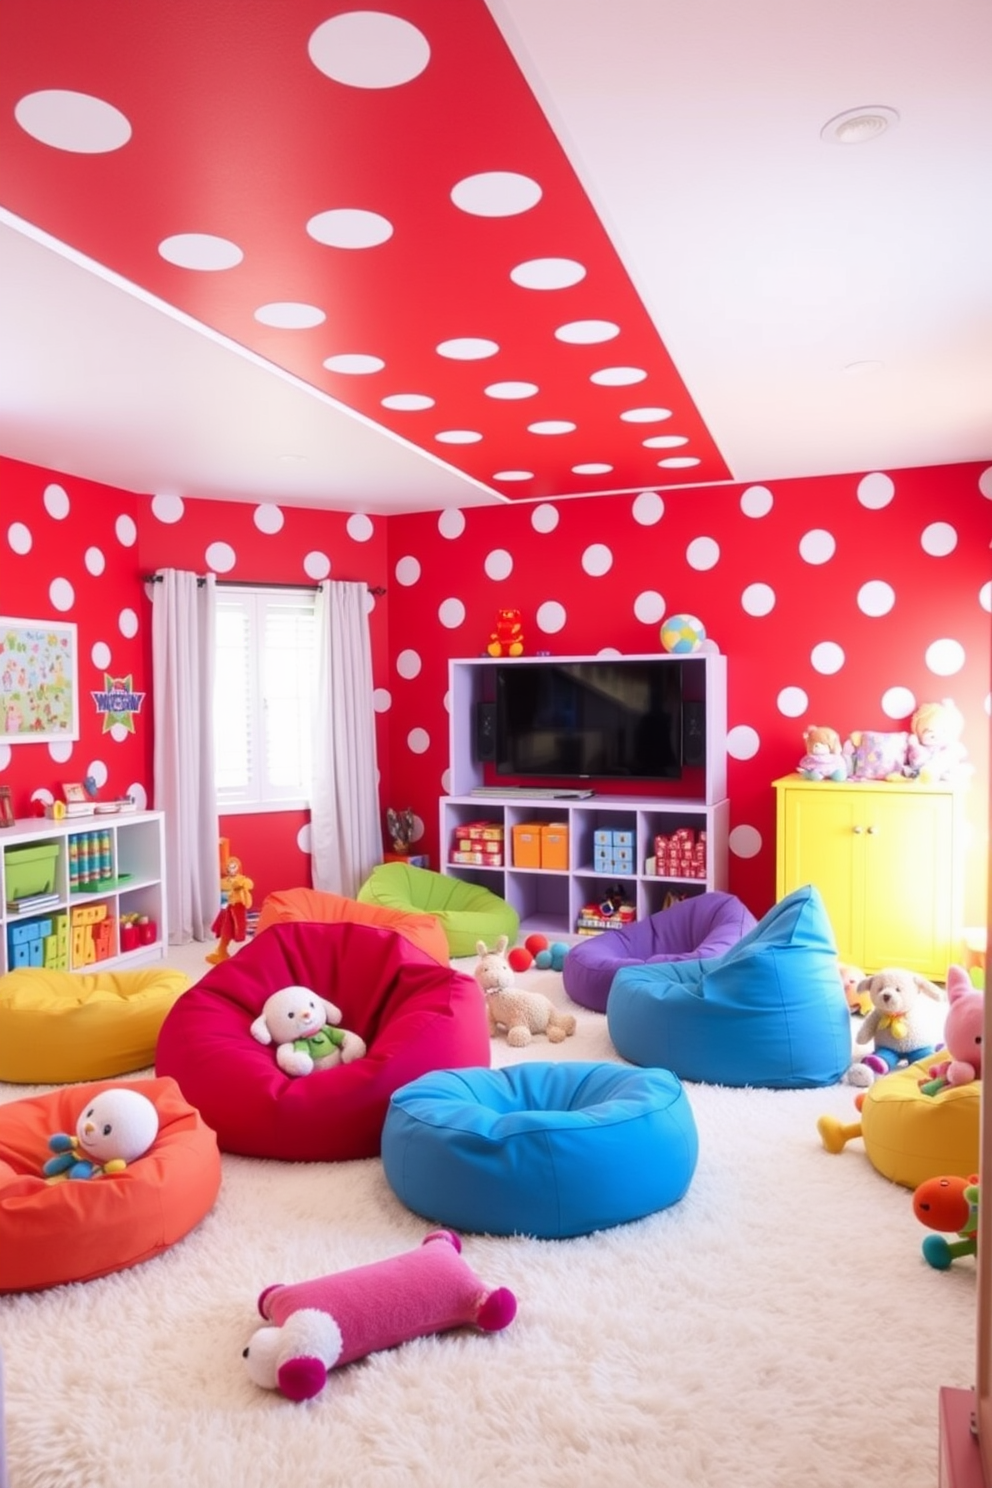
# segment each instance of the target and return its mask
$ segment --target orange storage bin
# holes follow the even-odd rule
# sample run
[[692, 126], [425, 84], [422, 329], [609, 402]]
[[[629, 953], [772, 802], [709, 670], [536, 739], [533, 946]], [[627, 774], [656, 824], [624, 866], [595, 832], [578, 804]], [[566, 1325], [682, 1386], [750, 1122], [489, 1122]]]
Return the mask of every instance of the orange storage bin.
[[546, 823], [541, 828], [541, 866], [546, 869], [568, 871], [569, 838], [569, 831], [567, 823]]
[[512, 830], [513, 852], [513, 866], [520, 868], [540, 868], [542, 865], [541, 846], [542, 825], [538, 822], [516, 824]]

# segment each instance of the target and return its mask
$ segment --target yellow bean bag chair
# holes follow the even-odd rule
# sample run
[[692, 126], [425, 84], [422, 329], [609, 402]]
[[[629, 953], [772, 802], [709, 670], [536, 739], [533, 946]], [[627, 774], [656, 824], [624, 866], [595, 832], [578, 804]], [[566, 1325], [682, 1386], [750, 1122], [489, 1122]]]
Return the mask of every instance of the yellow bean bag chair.
[[358, 901], [408, 912], [431, 914], [439, 921], [446, 937], [451, 958], [475, 955], [478, 939], [491, 946], [504, 933], [512, 946], [519, 934], [519, 914], [505, 900], [483, 886], [404, 863], [391, 862], [376, 866], [359, 890]]
[[164, 1018], [176, 1000], [191, 984], [185, 973], [158, 966], [131, 970], [82, 973], [41, 968], [23, 968], [0, 976], [0, 1081], [29, 1084], [58, 1084], [110, 1078], [153, 1065], [158, 1034]]
[[928, 1179], [941, 1176], [969, 1177], [979, 1172], [979, 1155], [981, 1080], [958, 1086], [946, 1086], [929, 1096], [920, 1089], [931, 1067], [950, 1059], [946, 1050], [878, 1078], [860, 1097], [860, 1120], [846, 1125], [831, 1117], [821, 1117], [817, 1128], [828, 1151], [840, 1152], [848, 1140], [862, 1136], [866, 1154], [876, 1170], [892, 1181], [913, 1190]]
[[262, 903], [257, 930], [258, 934], [273, 924], [289, 922], [331, 923], [344, 921], [395, 930], [444, 966], [449, 964], [448, 942], [440, 923], [433, 915], [403, 911], [309, 888], [298, 888], [270, 893]]

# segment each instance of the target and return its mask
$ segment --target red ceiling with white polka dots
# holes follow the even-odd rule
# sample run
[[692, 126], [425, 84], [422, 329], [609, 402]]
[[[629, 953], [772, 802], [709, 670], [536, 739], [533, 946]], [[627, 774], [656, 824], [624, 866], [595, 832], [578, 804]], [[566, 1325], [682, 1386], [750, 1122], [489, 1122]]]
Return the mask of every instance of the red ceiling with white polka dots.
[[395, 0], [386, 11], [357, 9], [346, 0], [289, 0], [249, 8], [173, 0], [90, 0], [84, 4], [8, 6], [4, 20], [4, 94], [12, 106], [0, 112], [0, 201], [7, 209], [162, 301], [512, 500], [727, 479], [729, 471], [551, 127], [482, 0]]

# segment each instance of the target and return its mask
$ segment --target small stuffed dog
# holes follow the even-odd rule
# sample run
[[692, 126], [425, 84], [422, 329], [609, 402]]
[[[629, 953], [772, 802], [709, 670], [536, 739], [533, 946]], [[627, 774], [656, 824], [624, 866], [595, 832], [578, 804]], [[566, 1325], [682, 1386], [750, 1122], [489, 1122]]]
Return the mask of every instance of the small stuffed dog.
[[366, 1052], [365, 1042], [358, 1034], [338, 1028], [342, 1017], [341, 1010], [306, 987], [291, 984], [268, 996], [259, 1016], [251, 1025], [251, 1035], [263, 1045], [275, 1044], [277, 1064], [288, 1076], [302, 1076], [361, 1058]]

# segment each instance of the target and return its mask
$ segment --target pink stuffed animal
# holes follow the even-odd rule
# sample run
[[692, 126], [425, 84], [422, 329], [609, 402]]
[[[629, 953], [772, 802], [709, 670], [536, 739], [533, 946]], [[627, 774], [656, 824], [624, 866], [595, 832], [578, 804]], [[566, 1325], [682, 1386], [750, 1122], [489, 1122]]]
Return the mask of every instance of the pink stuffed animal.
[[934, 1094], [946, 1086], [961, 1086], [980, 1079], [982, 1066], [982, 1040], [984, 1016], [984, 994], [973, 987], [965, 969], [957, 964], [949, 968], [946, 986], [950, 1007], [945, 1021], [944, 1032], [945, 1046], [951, 1057], [949, 1061], [932, 1065], [929, 1072], [930, 1078], [922, 1087], [927, 1094]]
[[516, 1296], [507, 1288], [490, 1289], [460, 1256], [461, 1241], [452, 1231], [438, 1230], [427, 1235], [419, 1248], [384, 1260], [296, 1284], [268, 1286], [259, 1296], [258, 1309], [269, 1325], [258, 1329], [243, 1352], [250, 1378], [263, 1388], [276, 1389], [293, 1401], [311, 1399], [323, 1389], [330, 1371], [371, 1353], [419, 1337], [471, 1324], [487, 1332], [503, 1330], [516, 1316]]

